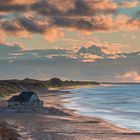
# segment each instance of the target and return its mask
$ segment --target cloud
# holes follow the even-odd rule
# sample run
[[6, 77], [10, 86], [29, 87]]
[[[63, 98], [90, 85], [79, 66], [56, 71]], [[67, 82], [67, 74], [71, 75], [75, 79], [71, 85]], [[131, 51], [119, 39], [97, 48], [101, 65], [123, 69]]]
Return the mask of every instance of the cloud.
[[45, 40], [54, 41], [64, 36], [63, 29], [78, 31], [85, 34], [85, 33], [102, 32], [112, 32], [120, 30], [124, 31], [133, 30], [139, 29], [140, 25], [140, 20], [138, 19], [133, 20], [129, 17], [122, 15], [119, 16], [114, 19], [112, 15], [96, 15], [98, 16], [88, 17], [89, 18], [85, 17], [80, 18], [74, 17], [51, 17], [51, 19], [45, 18], [47, 19], [37, 19], [33, 17], [25, 17], [21, 16], [18, 18], [10, 21], [8, 20], [4, 20], [0, 21], [1, 23], [1, 31], [5, 32], [6, 36], [7, 35], [22, 37], [30, 37], [33, 33], [37, 34], [41, 34], [47, 39]]
[[76, 0], [65, 0], [67, 1], [61, 0], [48, 0], [48, 4], [55, 7], [56, 8], [61, 11], [66, 12], [71, 9], [74, 9], [75, 8], [75, 4]]
[[35, 0], [5, 0], [7, 1], [0, 0], [1, 5], [0, 6], [0, 13], [9, 13], [20, 12], [24, 12], [29, 10], [30, 8], [29, 7], [35, 2], [37, 1]]
[[87, 48], [83, 47], [78, 51], [78, 55], [79, 54], [83, 53], [81, 54], [86, 53], [84, 54], [88, 53], [89, 54], [102, 56], [107, 55], [103, 52], [102, 47], [97, 46], [93, 45], [93, 46]]
[[47, 61], [48, 59], [52, 59], [51, 60], [55, 57], [67, 56], [65, 57], [67, 57], [69, 53], [69, 51], [64, 49], [50, 49], [46, 50], [21, 50], [17, 52], [17, 51], [14, 52], [9, 55], [14, 59], [19, 60], [28, 60], [26, 59], [31, 60], [42, 60]]
[[138, 19], [132, 19], [132, 18], [125, 15], [120, 15], [115, 17], [115, 18], [111, 15], [106, 15], [100, 14], [102, 15], [96, 15], [92, 17], [78, 17], [80, 18], [74, 17], [52, 17], [53, 21], [52, 25], [55, 27], [56, 26], [58, 28], [62, 28], [74, 30], [80, 31], [82, 33], [87, 33], [104, 32], [110, 32], [123, 31], [138, 30], [140, 29], [140, 20]]
[[80, 61], [85, 62], [94, 62], [98, 60], [102, 59], [104, 58], [98, 55], [95, 55], [87, 53], [80, 53], [79, 58], [83, 59]]
[[140, 10], [136, 12], [135, 11], [135, 15], [133, 19], [136, 19], [140, 17]]
[[0, 59], [9, 59], [11, 57], [11, 53], [14, 53], [19, 51], [23, 49], [21, 49], [21, 44], [17, 43], [12, 44], [6, 43], [1, 42], [0, 45]]
[[69, 1], [61, 0], [49, 0], [47, 1], [40, 1], [36, 3], [31, 6], [31, 10], [32, 10], [42, 15], [49, 16], [56, 16], [60, 17], [65, 16], [65, 17], [72, 16], [92, 16], [98, 13], [113, 13], [115, 12], [117, 8], [116, 3], [111, 0], [94, 1], [92, 0], [67, 0]]
[[121, 53], [120, 52], [118, 46], [122, 45], [120, 44], [110, 44], [106, 42], [102, 43], [100, 43], [93, 45], [92, 45], [88, 47], [83, 47], [79, 49], [77, 53], [79, 54], [82, 53], [87, 53], [95, 55], [104, 56], [113, 55]]
[[10, 36], [26, 37], [30, 37], [34, 34], [40, 34], [44, 36], [46, 40], [50, 41], [54, 41], [64, 36], [64, 29], [68, 31], [78, 31], [85, 34], [89, 33], [104, 32], [110, 32], [120, 31], [140, 30], [140, 20], [135, 18], [130, 17], [125, 15], [120, 15], [116, 14], [120, 6], [123, 7], [131, 7], [137, 4], [137, 1], [129, 2], [122, 2], [118, 3], [111, 0], [98, 0], [100, 1], [92, 0], [29, 0], [31, 1], [23, 0], [8, 0], [6, 1], [0, 0], [1, 5], [0, 6], [0, 14], [2, 15], [0, 19], [0, 32], [5, 32], [5, 35]]
[[[105, 43], [106, 44], [102, 44], [102, 46], [98, 45], [93, 45], [89, 47], [81, 47], [77, 52], [78, 57], [82, 59], [83, 62], [95, 62], [99, 60], [111, 60], [116, 59], [114, 60], [124, 59], [128, 59], [130, 57], [131, 53], [129, 54], [124, 54], [120, 52], [119, 51], [116, 47], [116, 49], [111, 46], [116, 46], [114, 45], [109, 46], [109, 44]], [[137, 57], [136, 53], [134, 56]]]
[[51, 41], [49, 42], [53, 42], [59, 39], [60, 38], [64, 37], [64, 34], [60, 28], [48, 28], [45, 32], [44, 36], [46, 40]]
[[43, 23], [43, 25], [39, 23], [36, 21], [32, 20], [28, 18], [23, 17], [18, 20], [17, 21], [20, 25], [22, 27], [26, 30], [32, 33], [39, 33], [43, 34], [45, 32], [46, 28], [46, 27]]
[[134, 82], [132, 81], [136, 82], [140, 82], [140, 74], [135, 71], [130, 71], [126, 72], [126, 73], [122, 75], [118, 75], [117, 78], [119, 78], [125, 81], [130, 81]]
[[17, 4], [21, 5], [26, 4], [30, 4], [36, 2], [36, 0], [5, 0], [7, 1], [0, 0], [0, 3], [4, 5], [9, 4], [14, 5], [12, 4]]
[[[24, 50], [21, 48], [25, 48], [20, 44], [15, 43], [11, 44], [5, 43], [1, 43], [2, 48], [5, 50], [6, 55], [4, 56], [2, 51], [1, 58], [1, 59], [10, 58], [16, 60], [22, 60], [26, 59], [37, 60], [41, 60], [45, 61], [60, 58], [64, 60], [68, 60], [70, 61], [72, 60], [80, 62], [93, 62], [106, 61], [110, 61], [119, 60], [117, 61], [124, 60], [128, 61], [131, 60], [140, 60], [140, 52], [138, 52], [124, 53], [120, 52], [120, 48], [125, 46], [121, 45], [123, 44], [110, 44], [106, 42], [99, 42], [97, 39], [97, 42], [91, 38], [93, 40], [89, 41], [85, 38], [88, 42], [89, 44], [85, 43], [82, 43], [86, 41], [81, 39], [80, 42], [77, 40], [70, 39], [70, 44], [73, 47], [67, 48], [61, 48], [41, 50]], [[53, 31], [47, 36], [50, 38], [45, 38], [50, 40], [52, 42], [56, 33], [56, 38], [61, 35], [57, 35], [58, 32], [58, 34], [60, 33], [59, 31], [57, 32]], [[11, 51], [10, 53], [6, 46], [10, 46]], [[14, 49], [15, 45], [19, 49], [15, 50]], [[69, 42], [69, 40], [65, 39], [67, 40], [64, 41]], [[32, 31], [34, 29], [33, 27]], [[45, 32], [44, 35], [45, 37]], [[80, 43], [81, 41], [81, 45]]]
[[135, 1], [129, 1], [131, 2], [127, 1], [124, 1], [119, 3], [118, 5], [123, 8], [133, 8], [139, 6], [139, 2], [134, 0]]
[[86, 19], [80, 18], [82, 19], [76, 18], [70, 18], [64, 17], [66, 18], [60, 18], [56, 17], [52, 19], [54, 20], [53, 25], [55, 26], [68, 29], [74, 29], [78, 30], [82, 32], [83, 31], [88, 31], [89, 32], [93, 30], [93, 25], [91, 21]]
[[106, 61], [123, 60], [127, 61], [132, 60], [140, 60], [140, 52], [128, 53], [122, 53], [118, 51], [113, 48], [106, 45], [102, 46], [93, 45], [89, 47], [85, 47], [77, 48], [77, 51], [72, 49], [56, 49], [38, 50], [22, 50], [13, 52], [9, 54], [9, 58], [10, 57], [17, 60], [31, 59], [32, 60], [41, 60], [45, 61], [49, 60], [51, 61], [54, 59], [60, 59], [60, 58], [64, 60], [71, 61], [71, 60], [81, 62], [93, 62]]
[[31, 32], [29, 32], [19, 25], [17, 21], [16, 20], [12, 21], [5, 20], [1, 22], [1, 26], [0, 35], [3, 36], [3, 40], [4, 38], [5, 40], [6, 36], [11, 36], [22, 37], [27, 38], [31, 36], [30, 33]]
[[[76, 77], [76, 79], [77, 79], [81, 78], [90, 80], [89, 79], [93, 80], [94, 78], [101, 81], [105, 81], [110, 79], [110, 81], [116, 80], [121, 81], [132, 81], [132, 79], [136, 81], [139, 81], [139, 71], [140, 67], [138, 64], [140, 61], [140, 52], [128, 53], [124, 53], [118, 52], [120, 53], [114, 53], [114, 49], [112, 52], [112, 47], [107, 47], [107, 45], [95, 45], [82, 47], [76, 50], [66, 48], [60, 49], [37, 50], [24, 50], [22, 49], [22, 45], [14, 43], [13, 44], [1, 43], [0, 44], [0, 60], [1, 68], [0, 70], [3, 75], [2, 76], [2, 77], [9, 76], [13, 76], [13, 74], [15, 74], [14, 76], [19, 76], [19, 77], [23, 76], [22, 79], [25, 75], [28, 76], [32, 76], [27, 72], [31, 71], [34, 76], [36, 75], [36, 71], [38, 68], [44, 69], [47, 74], [52, 73], [51, 77], [52, 76], [56, 75], [55, 74], [64, 76], [70, 76], [72, 79]], [[117, 72], [118, 74], [119, 72], [119, 76], [115, 77]], [[127, 70], [130, 73], [126, 73]], [[9, 71], [12, 69], [12, 72]], [[71, 73], [71, 76], [68, 74]], [[131, 72], [134, 71], [136, 72]]]

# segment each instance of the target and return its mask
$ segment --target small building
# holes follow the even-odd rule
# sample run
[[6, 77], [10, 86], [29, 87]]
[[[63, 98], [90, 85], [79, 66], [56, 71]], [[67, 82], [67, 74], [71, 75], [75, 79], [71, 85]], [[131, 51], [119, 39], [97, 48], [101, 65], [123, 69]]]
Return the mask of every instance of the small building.
[[32, 106], [39, 107], [43, 107], [43, 101], [41, 101], [35, 92], [29, 91], [25, 91], [20, 94], [12, 97], [8, 100], [8, 106], [13, 106], [11, 107], [18, 106]]

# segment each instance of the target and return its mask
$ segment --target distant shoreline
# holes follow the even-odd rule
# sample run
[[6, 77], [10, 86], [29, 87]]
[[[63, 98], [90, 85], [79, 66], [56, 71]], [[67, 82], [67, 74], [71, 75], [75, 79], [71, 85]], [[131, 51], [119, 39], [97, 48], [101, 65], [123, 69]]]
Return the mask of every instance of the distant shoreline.
[[79, 85], [71, 86], [61, 87], [53, 88], [49, 88], [49, 90], [56, 90], [60, 91], [65, 90], [75, 89], [82, 88], [87, 88], [99, 86], [103, 86], [101, 84], [99, 85], [94, 85], [90, 84], [92, 85], [89, 84], [85, 85], [87, 84], [83, 85]]
[[100, 84], [113, 84], [111, 85], [116, 84], [140, 84], [140, 83], [136, 83], [135, 81], [135, 83], [131, 82], [133, 83], [129, 82], [120, 82], [116, 83], [112, 82], [100, 82]]

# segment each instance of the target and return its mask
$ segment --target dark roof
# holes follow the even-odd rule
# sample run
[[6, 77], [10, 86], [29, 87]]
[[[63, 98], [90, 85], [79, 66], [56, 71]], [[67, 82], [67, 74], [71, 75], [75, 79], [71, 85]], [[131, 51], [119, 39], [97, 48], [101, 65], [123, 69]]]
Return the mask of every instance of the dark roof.
[[18, 96], [14, 96], [12, 97], [7, 101], [11, 102], [20, 101], [20, 97]]
[[[19, 96], [23, 99], [23, 102], [28, 102], [33, 95], [37, 96], [36, 93], [35, 93], [31, 91], [26, 91], [22, 92]], [[39, 99], [39, 98], [38, 97], [38, 99]]]
[[28, 102], [33, 95], [35, 95], [38, 99], [39, 101], [39, 99], [36, 93], [35, 93], [31, 91], [25, 91], [20, 94], [21, 95], [11, 97], [8, 101], [9, 102]]

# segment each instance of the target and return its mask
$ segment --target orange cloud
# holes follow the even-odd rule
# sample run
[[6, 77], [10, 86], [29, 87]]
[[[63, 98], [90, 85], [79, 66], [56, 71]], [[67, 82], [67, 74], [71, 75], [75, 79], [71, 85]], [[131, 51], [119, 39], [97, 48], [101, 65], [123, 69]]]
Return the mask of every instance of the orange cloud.
[[108, 58], [112, 59], [125, 58], [127, 57], [124, 55], [110, 55], [112, 56], [108, 56]]
[[37, 1], [35, 0], [13, 0], [10, 2], [9, 0], [9, 3], [13, 4], [17, 4], [21, 5], [26, 4], [31, 4]]
[[121, 44], [112, 44], [107, 42], [103, 42], [101, 41], [97, 38], [93, 36], [85, 36], [87, 35], [82, 36], [79, 34], [78, 38], [80, 39], [67, 39], [69, 38], [64, 39], [65, 44], [69, 44], [67, 45], [72, 47], [70, 49], [75, 52], [79, 50], [81, 46], [84, 46], [85, 48], [89, 48], [94, 45], [102, 49], [101, 50], [101, 51], [106, 54], [109, 55], [113, 55], [121, 53], [121, 48], [125, 48], [128, 46]]
[[53, 6], [57, 8], [62, 11], [66, 12], [67, 10], [74, 9], [75, 8], [75, 4], [76, 0], [64, 0], [66, 1], [60, 0], [48, 0], [48, 3]]
[[87, 17], [79, 18], [75, 17], [69, 18], [65, 18], [53, 19], [55, 20], [54, 25], [63, 28], [68, 29], [72, 29], [74, 31], [81, 31], [79, 32], [85, 34], [89, 35], [90, 33], [99, 32], [106, 32], [106, 33], [110, 32], [125, 31], [140, 30], [140, 20], [138, 19], [131, 19], [133, 18], [125, 15], [119, 15], [115, 17], [114, 18], [112, 14], [108, 15], [101, 14], [91, 17]]
[[6, 20], [6, 21], [1, 22], [1, 25], [2, 29], [0, 29], [1, 40], [2, 38], [3, 40], [8, 36], [13, 36], [27, 38], [31, 37], [31, 36], [30, 32], [29, 32], [21, 27], [17, 22], [18, 21], [13, 21], [12, 23]]
[[0, 30], [7, 35], [22, 37], [28, 37], [32, 34], [40, 34], [45, 36], [46, 40], [50, 41], [54, 41], [64, 36], [63, 29], [65, 29], [68, 31], [77, 31], [80, 33], [86, 34], [99, 32], [103, 32], [107, 33], [110, 32], [125, 31], [140, 30], [140, 19], [133, 18], [125, 15], [116, 15], [114, 14], [117, 10], [119, 6], [126, 7], [131, 7], [137, 5], [137, 1], [129, 2], [124, 2], [118, 3], [111, 0], [43, 0], [45, 1], [39, 0], [10, 0], [6, 1], [0, 0], [1, 5], [0, 6], [0, 13], [4, 13], [9, 14], [10, 12], [10, 19], [7, 14], [4, 20], [0, 19], [0, 25], [1, 23]]
[[59, 39], [60, 37], [61, 39], [64, 35], [64, 33], [60, 30], [62, 29], [56, 28], [49, 28], [49, 30], [48, 28], [44, 34], [45, 39], [48, 41], [53, 42]]
[[100, 1], [100, 0], [99, 1], [85, 0], [85, 2], [87, 2], [89, 7], [93, 9], [94, 10], [106, 10], [107, 9], [111, 11], [112, 10], [113, 11], [117, 9], [117, 3], [116, 3], [111, 0], [104, 0]]
[[101, 31], [106, 32], [121, 31], [128, 31], [133, 30], [140, 29], [140, 20], [138, 19], [131, 19], [133, 18], [125, 15], [119, 15], [114, 18], [112, 15], [106, 15], [108, 16], [102, 15], [96, 15], [98, 16], [94, 16], [91, 21], [92, 21], [93, 24], [95, 28], [94, 27], [92, 31]]
[[139, 2], [134, 0], [135, 1], [129, 1], [131, 2], [126, 1], [120, 2], [118, 5], [123, 8], [130, 8], [137, 7], [139, 4]]
[[128, 31], [132, 31], [139, 30], [140, 32], [140, 19], [134, 18], [124, 15], [118, 15], [120, 16], [116, 17], [115, 25], [115, 29], [117, 30]]
[[123, 80], [130, 81], [140, 82], [140, 74], [135, 71], [129, 71], [127, 72], [123, 75], [118, 75], [117, 77]]
[[100, 56], [87, 53], [81, 53], [80, 56], [81, 57], [85, 59], [90, 59], [94, 60], [98, 59], [102, 59], [103, 57]]

